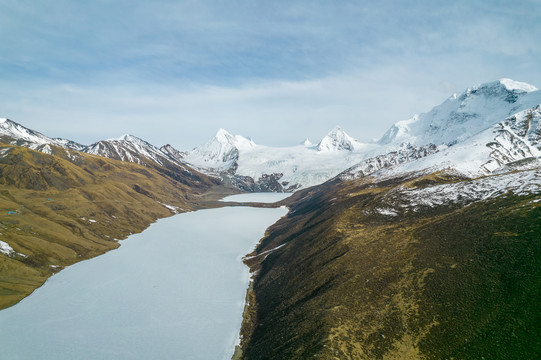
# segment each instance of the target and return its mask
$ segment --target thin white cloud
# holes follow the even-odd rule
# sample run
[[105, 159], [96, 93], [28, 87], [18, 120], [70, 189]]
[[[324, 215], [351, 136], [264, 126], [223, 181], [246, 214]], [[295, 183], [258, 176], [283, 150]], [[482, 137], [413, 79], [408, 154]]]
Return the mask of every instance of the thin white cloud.
[[116, 137], [127, 132], [145, 138], [159, 146], [168, 142], [187, 150], [209, 138], [220, 127], [251, 137], [258, 143], [273, 145], [293, 145], [308, 137], [317, 141], [336, 125], [341, 125], [354, 136], [365, 141], [378, 137], [394, 122], [408, 117], [419, 111], [425, 111], [445, 98], [447, 94], [440, 90], [439, 83], [435, 84], [437, 91], [433, 92], [421, 90], [431, 87], [430, 80], [404, 70], [387, 68], [367, 73], [356, 72], [307, 81], [266, 81], [246, 84], [240, 87], [196, 86], [181, 90], [168, 86], [139, 86], [81, 87], [69, 84], [48, 88], [27, 89], [23, 92], [0, 92], [3, 115], [52, 136], [60, 136], [87, 143], [104, 138]]
[[364, 141], [380, 136], [392, 123], [430, 109], [452, 93], [481, 82], [507, 77], [541, 86], [540, 58], [541, 16], [534, 2], [466, 1], [420, 1], [407, 4], [395, 1], [345, 2], [279, 1], [263, 2], [183, 1], [105, 1], [82, 2], [71, 0], [21, 2], [6, 0], [0, 4], [0, 113], [51, 136], [63, 136], [86, 143], [128, 132], [146, 138], [157, 145], [168, 142], [185, 149], [199, 144], [221, 127], [252, 137], [256, 142], [273, 145], [290, 145], [309, 137], [315, 142], [338, 123], [354, 136]]

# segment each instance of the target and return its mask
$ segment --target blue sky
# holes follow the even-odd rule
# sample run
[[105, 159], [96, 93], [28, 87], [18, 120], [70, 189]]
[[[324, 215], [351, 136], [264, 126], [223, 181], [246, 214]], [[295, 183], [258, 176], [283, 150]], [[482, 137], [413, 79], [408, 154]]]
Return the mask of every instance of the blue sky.
[[454, 93], [480, 83], [507, 77], [541, 87], [541, 1], [316, 1], [146, 1], [98, 0], [87, 2], [70, 0], [40, 1], [0, 0], [0, 115], [51, 136], [65, 137], [84, 143], [131, 133], [159, 146], [168, 142], [184, 151], [203, 142], [221, 128], [250, 137], [257, 143], [277, 146], [297, 144], [307, 137], [316, 142], [336, 125], [341, 125], [350, 135], [364, 141], [379, 137], [393, 123], [427, 111]]

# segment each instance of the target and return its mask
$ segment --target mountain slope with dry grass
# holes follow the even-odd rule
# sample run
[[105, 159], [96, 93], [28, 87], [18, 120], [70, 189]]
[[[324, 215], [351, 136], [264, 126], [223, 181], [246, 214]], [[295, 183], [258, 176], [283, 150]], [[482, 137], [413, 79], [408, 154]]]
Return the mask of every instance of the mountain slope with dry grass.
[[364, 178], [346, 181], [336, 179], [320, 186], [300, 191], [291, 198], [289, 215], [273, 225], [254, 253], [245, 259], [255, 273], [242, 330], [242, 358], [249, 359], [531, 359], [541, 356], [541, 170], [530, 170], [470, 180], [454, 172], [416, 173], [386, 178]]
[[0, 254], [0, 309], [15, 304], [42, 284], [50, 275], [73, 263], [96, 256], [119, 246], [118, 240], [126, 238], [130, 234], [142, 231], [157, 219], [169, 216], [177, 212], [193, 210], [200, 194], [219, 184], [217, 180], [188, 169], [178, 172], [166, 168], [160, 169], [158, 165], [151, 167], [109, 159], [52, 146], [50, 155], [17, 146], [0, 145], [0, 241], [9, 245], [13, 249]]

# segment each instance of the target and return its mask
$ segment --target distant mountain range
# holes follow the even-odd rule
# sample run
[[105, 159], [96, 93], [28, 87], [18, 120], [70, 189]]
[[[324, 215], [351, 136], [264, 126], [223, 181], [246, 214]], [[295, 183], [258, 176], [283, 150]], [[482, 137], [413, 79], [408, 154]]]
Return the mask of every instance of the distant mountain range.
[[[396, 123], [376, 143], [362, 143], [352, 138], [339, 127], [335, 128], [316, 145], [309, 144], [286, 148], [273, 148], [257, 145], [247, 139], [242, 138], [247, 146], [241, 146], [238, 140], [242, 137], [226, 134], [223, 129], [213, 139], [189, 153], [183, 160], [204, 172], [213, 173], [228, 171], [232, 174], [251, 177], [255, 181], [265, 176], [274, 175], [285, 190], [297, 189], [322, 183], [346, 170], [346, 176], [365, 176], [384, 168], [393, 168], [395, 172], [417, 170], [427, 168], [435, 169], [451, 167], [469, 176], [488, 174], [499, 170], [517, 161], [540, 156], [539, 145], [541, 92], [531, 85], [505, 79], [470, 88], [458, 95], [454, 95], [430, 111]], [[219, 152], [226, 148], [226, 158]]]
[[53, 139], [7, 119], [0, 122], [0, 140], [6, 143], [24, 146], [50, 154], [52, 145], [114, 159], [149, 165], [155, 164], [171, 169], [181, 169], [188, 172], [190, 167], [212, 176], [218, 177], [244, 190], [251, 191], [290, 191], [320, 184], [345, 171], [341, 176], [365, 176], [384, 168], [391, 168], [396, 172], [423, 169], [453, 168], [469, 176], [488, 174], [516, 165], [517, 161], [538, 158], [541, 153], [539, 140], [541, 92], [531, 85], [506, 79], [496, 81], [473, 87], [451, 97], [430, 111], [396, 123], [375, 143], [362, 143], [350, 136], [340, 126], [334, 129], [315, 145], [308, 140], [297, 146], [276, 148], [255, 144], [251, 139], [238, 135], [232, 135], [222, 128], [206, 143], [190, 151], [180, 151], [167, 144], [159, 148], [132, 135], [126, 135], [118, 139], [104, 140], [87, 146], [65, 139]]

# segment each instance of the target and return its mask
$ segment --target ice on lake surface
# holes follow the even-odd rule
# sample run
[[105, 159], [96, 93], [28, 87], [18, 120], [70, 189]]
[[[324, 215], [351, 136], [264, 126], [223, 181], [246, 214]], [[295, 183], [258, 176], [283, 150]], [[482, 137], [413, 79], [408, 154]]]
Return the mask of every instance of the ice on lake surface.
[[231, 359], [242, 319], [243, 304], [249, 280], [248, 268], [241, 262], [241, 257], [253, 249], [268, 227], [288, 211], [284, 208], [267, 209], [242, 207], [227, 207], [181, 214], [159, 221], [140, 234], [133, 235], [122, 243], [120, 248], [93, 259], [75, 264], [52, 277], [29, 297], [13, 307], [0, 311], [0, 353], [2, 359], [146, 359]]
[[292, 193], [248, 193], [244, 194], [240, 194], [228, 196], [220, 200], [220, 201], [249, 202], [273, 203], [284, 199], [292, 195]]

